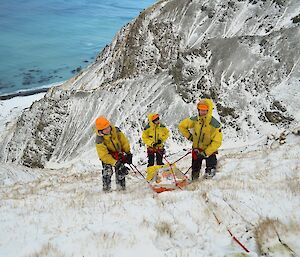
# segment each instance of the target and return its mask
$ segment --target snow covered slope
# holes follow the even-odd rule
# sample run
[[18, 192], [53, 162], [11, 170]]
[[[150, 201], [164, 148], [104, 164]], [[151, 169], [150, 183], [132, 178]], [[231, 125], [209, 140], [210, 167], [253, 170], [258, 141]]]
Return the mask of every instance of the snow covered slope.
[[94, 147], [93, 124], [96, 117], [104, 114], [129, 135], [135, 152], [139, 152], [141, 147], [139, 143], [143, 122], [150, 111], [160, 112], [166, 125], [172, 129], [174, 142], [178, 145], [182, 145], [178, 137], [177, 125], [180, 120], [193, 113], [195, 109], [194, 102], [205, 95], [214, 99], [224, 125], [226, 137], [245, 139], [258, 134], [264, 135], [299, 123], [300, 35], [299, 17], [300, 7], [298, 1], [261, 0], [251, 1], [245, 0], [217, 1], [195, 0], [164, 0], [157, 3], [143, 12], [131, 23], [121, 29], [111, 44], [102, 51], [91, 66], [61, 86], [52, 88], [45, 97], [25, 111], [19, 119], [15, 128], [7, 133], [0, 145], [0, 161], [20, 163], [32, 167], [44, 167], [47, 162], [60, 163], [71, 161], [81, 153], [89, 151]]
[[[31, 101], [37, 100], [29, 107], [26, 96], [19, 105], [15, 105], [15, 99], [0, 102], [0, 256], [12, 257], [127, 256], [174, 256], [207, 257], [270, 256], [275, 257], [300, 256], [299, 240], [300, 232], [300, 140], [299, 133], [300, 28], [300, 6], [298, 0], [186, 0], [166, 0], [157, 2], [119, 32], [111, 44], [102, 51], [90, 67], [62, 85], [49, 90], [45, 96], [34, 96]], [[167, 159], [174, 161], [183, 155], [190, 144], [178, 134], [177, 125], [182, 118], [195, 113], [195, 102], [202, 96], [213, 97], [224, 126], [224, 143], [219, 152], [219, 171], [213, 180], [203, 180], [190, 184], [187, 189], [155, 194], [143, 179], [132, 172], [127, 176], [127, 191], [103, 194], [101, 184], [101, 166], [94, 147], [94, 119], [100, 115], [105, 115], [129, 136], [135, 163], [141, 172], [145, 174], [145, 149], [140, 140], [141, 133], [147, 114], [154, 111], [162, 114], [162, 120], [173, 132], [167, 143]], [[184, 173], [190, 166], [190, 156], [177, 164]], [[228, 229], [248, 249], [248, 253], [229, 236]], [[21, 116], [16, 116], [25, 108]]]
[[[300, 171], [299, 167], [300, 151], [300, 136], [287, 132], [279, 139], [275, 138], [260, 142], [253, 146], [238, 146], [222, 151], [217, 175], [211, 180], [204, 180], [190, 184], [186, 190], [180, 190], [158, 194], [154, 193], [143, 179], [131, 172], [127, 177], [127, 192], [114, 191], [106, 194], [101, 190], [101, 176], [99, 170], [80, 172], [75, 168], [52, 170], [27, 169], [21, 166], [2, 164], [0, 168], [0, 174], [6, 174], [6, 181], [1, 178], [0, 191], [0, 256], [13, 257], [41, 256], [46, 257], [118, 256], [122, 257], [143, 256], [147, 257], [180, 256], [198, 257], [203, 256], [224, 257], [253, 256], [268, 256], [277, 257], [300, 256], [299, 238], [300, 234]], [[177, 165], [184, 172], [191, 165], [188, 157]], [[230, 236], [227, 229], [251, 252], [247, 253]], [[145, 166], [138, 166], [139, 171], [145, 173]], [[179, 156], [172, 156], [170, 160], [174, 160]], [[221, 224], [216, 221], [215, 214]]]

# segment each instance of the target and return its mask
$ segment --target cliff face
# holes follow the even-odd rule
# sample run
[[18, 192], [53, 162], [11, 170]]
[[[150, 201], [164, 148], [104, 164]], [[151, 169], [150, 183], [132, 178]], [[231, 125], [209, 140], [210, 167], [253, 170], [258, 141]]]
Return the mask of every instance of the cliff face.
[[240, 137], [246, 137], [251, 133], [267, 133], [271, 130], [293, 125], [299, 122], [300, 46], [300, 7], [298, 1], [266, 0], [222, 0], [216, 1], [194, 0], [170, 0], [160, 1], [140, 14], [134, 21], [121, 29], [110, 45], [105, 47], [91, 66], [61, 86], [50, 89], [44, 98], [27, 109], [18, 120], [14, 130], [10, 132], [0, 146], [1, 161], [21, 163], [28, 166], [43, 167], [47, 161], [62, 162], [71, 159], [94, 146], [93, 125], [96, 117], [104, 114], [123, 129], [130, 137], [134, 150], [138, 149], [143, 122], [148, 112], [153, 111], [161, 113], [165, 122], [173, 131], [175, 141], [177, 134], [177, 124], [183, 118], [192, 113], [195, 101], [201, 97], [211, 97], [215, 101], [225, 129], [225, 134]]

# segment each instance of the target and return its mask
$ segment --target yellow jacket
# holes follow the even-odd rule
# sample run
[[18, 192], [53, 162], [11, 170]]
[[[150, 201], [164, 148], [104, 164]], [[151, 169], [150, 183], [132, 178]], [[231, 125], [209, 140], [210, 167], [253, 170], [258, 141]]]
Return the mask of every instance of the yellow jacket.
[[115, 166], [115, 165], [117, 161], [111, 154], [111, 152], [124, 152], [129, 153], [130, 151], [130, 145], [128, 140], [124, 134], [123, 134], [119, 128], [111, 125], [111, 134], [109, 135], [100, 135], [97, 130], [96, 133], [96, 149], [100, 160], [106, 164], [109, 164]]
[[209, 156], [218, 150], [222, 143], [222, 139], [221, 124], [212, 116], [213, 104], [212, 100], [208, 99], [204, 99], [207, 104], [208, 104], [209, 108], [208, 113], [204, 116], [196, 116], [184, 119], [179, 125], [179, 129], [183, 136], [193, 142], [192, 148], [199, 148], [203, 150], [207, 156]]
[[150, 113], [148, 116], [149, 123], [147, 125], [144, 129], [142, 133], [142, 138], [143, 142], [148, 146], [146, 147], [153, 147], [153, 144], [160, 140], [162, 141], [161, 144], [156, 145], [157, 148], [161, 148], [164, 146], [163, 145], [169, 136], [169, 130], [162, 124], [154, 124], [152, 121], [152, 117], [156, 114], [154, 113]]

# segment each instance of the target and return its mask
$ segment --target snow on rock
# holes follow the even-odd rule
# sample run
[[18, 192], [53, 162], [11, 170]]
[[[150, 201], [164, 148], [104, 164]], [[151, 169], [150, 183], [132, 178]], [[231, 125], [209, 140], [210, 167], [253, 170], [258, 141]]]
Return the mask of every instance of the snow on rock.
[[142, 12], [138, 17], [119, 31], [110, 45], [105, 47], [92, 65], [62, 85], [49, 90], [45, 97], [24, 111], [15, 127], [0, 145], [0, 161], [20, 163], [32, 167], [45, 167], [48, 162], [57, 163], [71, 162], [79, 155], [94, 148], [93, 127], [95, 118], [100, 115], [105, 115], [113, 122], [122, 128], [131, 140], [134, 151], [140, 152], [140, 134], [147, 112], [156, 111], [161, 113], [166, 124], [173, 132], [173, 139], [178, 146], [182, 146], [182, 140], [178, 136], [177, 123], [195, 111], [195, 102], [201, 97], [211, 97], [215, 102], [223, 124], [226, 138], [237, 138], [245, 140], [255, 135], [260, 136], [299, 124], [299, 84], [300, 28], [296, 18], [300, 11], [297, 1], [258, 0], [254, 1], [238, 0], [225, 1], [181, 0], [162, 0]]

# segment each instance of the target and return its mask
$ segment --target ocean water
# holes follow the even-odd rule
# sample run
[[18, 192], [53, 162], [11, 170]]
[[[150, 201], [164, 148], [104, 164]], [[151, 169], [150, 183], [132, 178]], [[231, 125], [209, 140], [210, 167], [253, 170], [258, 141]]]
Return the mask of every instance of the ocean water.
[[32, 89], [71, 78], [76, 72], [90, 64], [105, 45], [109, 44], [118, 30], [139, 15], [140, 11], [152, 5], [156, 0], [32, 0], [14, 0], [6, 1], [2, 0], [0, 4], [0, 95], [16, 92], [20, 90]]

